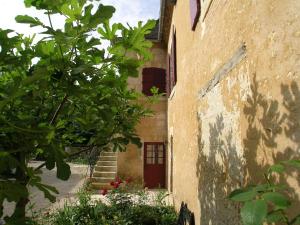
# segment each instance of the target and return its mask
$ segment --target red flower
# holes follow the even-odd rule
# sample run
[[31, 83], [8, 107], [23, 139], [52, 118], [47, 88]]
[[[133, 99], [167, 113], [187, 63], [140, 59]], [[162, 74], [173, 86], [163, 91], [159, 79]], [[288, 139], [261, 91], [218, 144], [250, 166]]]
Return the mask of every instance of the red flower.
[[115, 178], [116, 183], [120, 184], [124, 182], [118, 177]]
[[115, 184], [114, 180], [113, 182], [112, 180], [110, 183], [111, 186], [114, 186]]
[[116, 189], [119, 187], [120, 183], [116, 182], [115, 182], [113, 186], [114, 186], [115, 190]]
[[126, 184], [127, 184], [131, 183], [133, 179], [131, 178], [133, 177], [130, 177], [125, 180]]
[[109, 192], [108, 191], [107, 189], [104, 189], [100, 190], [100, 192], [101, 195], [105, 195]]

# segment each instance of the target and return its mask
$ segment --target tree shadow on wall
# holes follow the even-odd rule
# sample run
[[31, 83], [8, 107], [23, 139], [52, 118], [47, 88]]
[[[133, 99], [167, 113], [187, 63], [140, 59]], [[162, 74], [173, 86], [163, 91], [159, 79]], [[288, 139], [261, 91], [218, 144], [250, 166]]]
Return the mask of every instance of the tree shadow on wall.
[[[259, 91], [258, 83], [255, 75], [251, 87], [252, 95], [248, 97], [247, 101], [243, 109], [243, 113], [247, 121], [241, 125], [242, 129], [246, 128], [243, 141], [243, 156], [238, 154], [241, 150], [237, 148], [235, 140], [233, 137], [234, 133], [225, 129], [224, 124], [224, 118], [222, 114], [217, 115], [215, 123], [209, 123], [209, 142], [205, 143], [202, 139], [201, 122], [199, 119], [199, 132], [198, 134], [199, 150], [197, 162], [198, 194], [201, 212], [200, 217], [200, 224], [220, 225], [231, 224], [239, 224], [239, 206], [226, 198], [230, 192], [239, 187], [253, 183], [254, 184], [264, 182], [264, 178], [263, 174], [272, 163], [299, 157], [300, 147], [300, 90], [296, 82], [293, 82], [289, 85], [281, 85], [282, 102], [275, 100], [269, 99]], [[300, 208], [300, 202], [296, 194], [296, 186], [292, 187], [286, 181], [288, 176], [295, 171], [289, 170], [286, 175], [280, 176], [280, 182], [288, 186], [289, 190], [288, 194], [294, 203], [293, 207], [295, 211], [291, 211], [292, 216], [296, 214], [296, 210]], [[299, 172], [298, 174], [298, 186], [300, 185]], [[284, 149], [277, 149], [282, 147], [284, 143]]]
[[[255, 75], [253, 81], [251, 88], [252, 92], [252, 96], [247, 98], [247, 103], [244, 108], [244, 114], [247, 120], [246, 136], [243, 141], [244, 145], [244, 156], [245, 160], [244, 171], [245, 175], [243, 185], [260, 183], [265, 182], [264, 175], [270, 165], [286, 160], [300, 158], [300, 90], [295, 80], [288, 85], [282, 83], [281, 88], [282, 102], [273, 99], [269, 99], [259, 91], [259, 86]], [[287, 193], [293, 204], [289, 212], [291, 216], [296, 216], [297, 212], [300, 207], [300, 200], [297, 195], [297, 186], [300, 187], [300, 178], [299, 173], [295, 173], [296, 169], [288, 169], [284, 174], [280, 175], [279, 182], [288, 187]], [[293, 175], [296, 182], [292, 185], [286, 181]]]
[[243, 183], [255, 183], [260, 182], [272, 159], [269, 153], [270, 151], [274, 160], [274, 150], [276, 150], [277, 146], [276, 138], [282, 134], [284, 121], [285, 121], [285, 115], [279, 112], [279, 104], [277, 100], [266, 99], [264, 95], [260, 93], [256, 77], [255, 75], [251, 87], [252, 96], [248, 96], [246, 103], [243, 110], [244, 115], [247, 121], [246, 136], [243, 140], [244, 146], [244, 155], [245, 161], [244, 174], [245, 178]]
[[199, 197], [201, 211], [200, 224], [222, 225], [229, 224], [239, 224], [237, 219], [238, 217], [238, 210], [237, 205], [229, 201], [226, 197], [233, 189], [231, 188], [240, 184], [239, 174], [242, 166], [233, 139], [233, 131], [225, 132], [224, 118], [222, 114], [219, 114], [216, 119], [216, 122], [209, 124], [209, 146], [207, 154], [204, 153], [204, 143], [201, 138], [201, 123], [199, 126], [199, 133], [198, 140], [200, 148], [197, 163], [197, 177], [199, 177], [198, 190], [198, 199]]

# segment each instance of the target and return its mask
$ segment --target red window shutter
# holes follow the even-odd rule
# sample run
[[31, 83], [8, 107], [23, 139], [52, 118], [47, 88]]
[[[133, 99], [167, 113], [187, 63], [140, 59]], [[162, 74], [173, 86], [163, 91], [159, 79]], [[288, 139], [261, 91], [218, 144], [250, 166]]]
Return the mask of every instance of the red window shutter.
[[170, 71], [170, 92], [171, 92], [173, 88], [176, 84], [177, 80], [177, 70], [176, 53], [176, 34], [174, 33], [173, 35], [171, 48], [170, 63], [170, 67], [169, 65]]
[[159, 68], [144, 68], [143, 71], [143, 93], [148, 96], [150, 96], [152, 95], [151, 90], [152, 87], [156, 87], [159, 89], [159, 93], [165, 93], [166, 91], [166, 73], [165, 69]]
[[171, 89], [170, 86], [170, 79], [171, 81], [170, 76], [170, 56], [168, 53], [167, 58], [167, 68], [166, 83], [166, 92], [168, 97], [169, 97], [171, 92], [170, 89]]
[[196, 28], [197, 23], [199, 19], [201, 7], [200, 4], [200, 0], [190, 0], [190, 9], [191, 25], [193, 32]]
[[176, 33], [174, 33], [173, 36], [173, 66], [174, 70], [173, 79], [173, 86], [175, 86], [177, 82], [177, 44]]

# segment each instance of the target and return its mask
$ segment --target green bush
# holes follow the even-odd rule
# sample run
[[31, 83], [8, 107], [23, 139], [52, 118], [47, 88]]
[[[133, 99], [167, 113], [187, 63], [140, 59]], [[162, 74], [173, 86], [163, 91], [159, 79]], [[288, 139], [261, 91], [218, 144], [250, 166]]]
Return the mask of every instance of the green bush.
[[53, 213], [41, 223], [43, 224], [60, 225], [135, 225], [176, 225], [177, 215], [173, 207], [154, 201], [153, 204], [149, 205], [145, 203], [146, 199], [146, 192], [142, 191], [133, 193], [118, 193], [114, 192], [108, 194], [109, 203], [105, 204], [99, 201], [92, 201], [90, 195], [86, 193], [79, 193], [77, 203], [67, 204], [61, 209]]

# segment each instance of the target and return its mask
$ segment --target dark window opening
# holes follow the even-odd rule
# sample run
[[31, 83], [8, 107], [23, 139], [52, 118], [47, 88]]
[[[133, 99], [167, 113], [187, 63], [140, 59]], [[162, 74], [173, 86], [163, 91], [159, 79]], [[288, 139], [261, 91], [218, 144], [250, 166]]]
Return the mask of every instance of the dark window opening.
[[176, 85], [177, 81], [177, 53], [176, 44], [177, 46], [176, 39], [176, 33], [174, 32], [172, 39], [171, 48], [171, 52], [169, 56], [168, 54], [167, 65], [168, 63], [168, 68], [167, 83], [167, 93], [169, 97], [171, 93], [174, 86]]
[[154, 87], [158, 88], [158, 93], [165, 93], [166, 91], [166, 73], [165, 69], [159, 68], [144, 68], [143, 71], [143, 78], [142, 76], [143, 82], [143, 88], [142, 90], [143, 94], [148, 95], [146, 96], [151, 96], [153, 95], [151, 91], [152, 88]]

